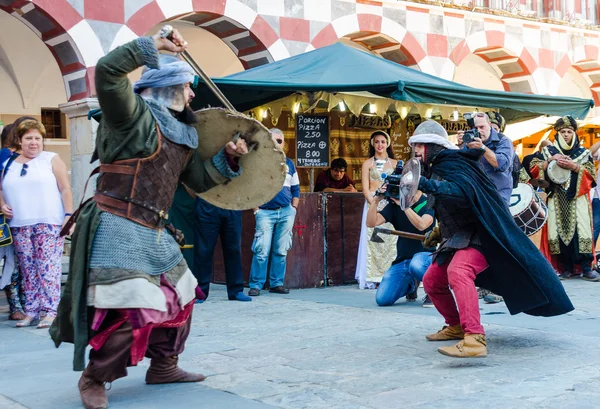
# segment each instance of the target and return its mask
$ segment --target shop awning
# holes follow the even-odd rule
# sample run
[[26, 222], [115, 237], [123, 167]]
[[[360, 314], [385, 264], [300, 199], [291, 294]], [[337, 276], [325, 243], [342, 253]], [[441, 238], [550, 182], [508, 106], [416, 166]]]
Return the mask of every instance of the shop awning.
[[549, 117], [541, 116], [542, 117], [535, 118], [520, 122], [507, 125], [504, 134], [508, 136], [513, 142], [528, 138], [532, 138], [538, 140], [550, 130], [552, 129], [554, 124], [560, 117], [556, 116]]
[[[593, 100], [565, 97], [558, 97], [477, 89], [439, 78], [407, 67], [340, 43], [335, 44], [225, 77], [213, 80], [238, 110], [246, 111], [297, 92], [327, 92], [331, 93], [365, 91], [387, 98], [418, 104], [432, 104], [453, 106], [472, 106], [499, 109], [509, 122], [541, 115], [572, 115], [577, 118], [583, 118], [594, 105]], [[197, 96], [192, 105], [196, 109], [206, 105], [219, 106], [219, 102], [202, 83], [198, 88]]]

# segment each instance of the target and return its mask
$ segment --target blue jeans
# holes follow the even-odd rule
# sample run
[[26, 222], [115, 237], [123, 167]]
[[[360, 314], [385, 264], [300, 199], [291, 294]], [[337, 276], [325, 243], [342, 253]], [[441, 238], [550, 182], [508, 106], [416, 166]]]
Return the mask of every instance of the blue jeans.
[[252, 288], [262, 289], [266, 281], [267, 267], [269, 270], [270, 288], [272, 288], [283, 285], [286, 268], [286, 258], [288, 250], [292, 247], [293, 227], [296, 212], [296, 208], [289, 206], [276, 210], [266, 210], [260, 209], [256, 215], [256, 231], [252, 245], [253, 257], [249, 280], [249, 287]]
[[376, 301], [379, 306], [391, 306], [399, 299], [405, 296], [416, 289], [415, 284], [415, 280], [422, 281], [424, 275], [432, 262], [432, 253], [428, 252], [419, 252], [414, 255], [412, 259], [405, 260], [397, 264], [391, 266], [385, 273], [377, 290], [376, 297]]
[[595, 197], [592, 201], [593, 221], [593, 227], [594, 231], [593, 233], [594, 241], [593, 243], [595, 248], [596, 243], [600, 234], [600, 199], [596, 198]]

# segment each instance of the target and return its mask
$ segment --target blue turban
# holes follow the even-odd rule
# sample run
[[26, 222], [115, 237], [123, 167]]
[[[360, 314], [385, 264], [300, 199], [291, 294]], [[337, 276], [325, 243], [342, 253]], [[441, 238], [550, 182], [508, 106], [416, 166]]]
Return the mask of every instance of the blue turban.
[[139, 92], [144, 89], [149, 88], [153, 88], [166, 87], [194, 82], [194, 72], [191, 66], [187, 63], [171, 55], [161, 54], [159, 58], [159, 69], [149, 68], [146, 67], [141, 77], [134, 85], [134, 91]]

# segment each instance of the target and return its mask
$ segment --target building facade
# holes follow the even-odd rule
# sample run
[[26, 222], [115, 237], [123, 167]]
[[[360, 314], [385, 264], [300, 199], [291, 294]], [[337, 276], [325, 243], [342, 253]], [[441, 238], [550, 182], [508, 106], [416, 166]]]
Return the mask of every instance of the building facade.
[[[166, 21], [182, 30], [191, 47], [190, 51], [211, 76], [220, 76], [285, 58], [336, 42], [342, 41], [407, 66], [450, 80], [482, 88], [590, 98], [600, 105], [600, 8], [597, 0], [443, 0], [436, 1], [306, 0], [0, 0], [0, 120], [6, 123], [23, 114], [45, 115], [47, 124], [52, 118], [55, 139], [48, 143], [66, 156], [64, 149], [70, 149], [71, 165], [78, 178], [85, 180], [87, 168], [79, 163], [87, 160], [93, 148], [93, 127], [84, 118], [89, 108], [95, 104], [94, 71], [98, 59], [117, 46], [140, 36], [152, 34]], [[63, 118], [55, 114], [61, 106]], [[71, 118], [68, 126], [63, 114]]]

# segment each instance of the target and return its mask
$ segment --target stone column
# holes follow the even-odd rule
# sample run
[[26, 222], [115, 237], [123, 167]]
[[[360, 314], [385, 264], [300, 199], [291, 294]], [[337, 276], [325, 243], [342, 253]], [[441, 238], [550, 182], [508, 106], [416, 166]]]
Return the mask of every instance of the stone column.
[[[89, 111], [100, 107], [96, 98], [87, 98], [59, 105], [60, 110], [67, 115], [69, 119], [69, 132], [71, 144], [71, 181], [75, 210], [78, 206], [84, 193], [83, 190], [86, 182], [92, 170], [99, 165], [97, 161], [92, 164], [90, 162], [95, 146], [96, 134], [98, 123], [94, 120], [88, 120], [87, 116]], [[94, 184], [91, 180], [84, 196], [89, 197], [93, 192], [94, 188]]]

